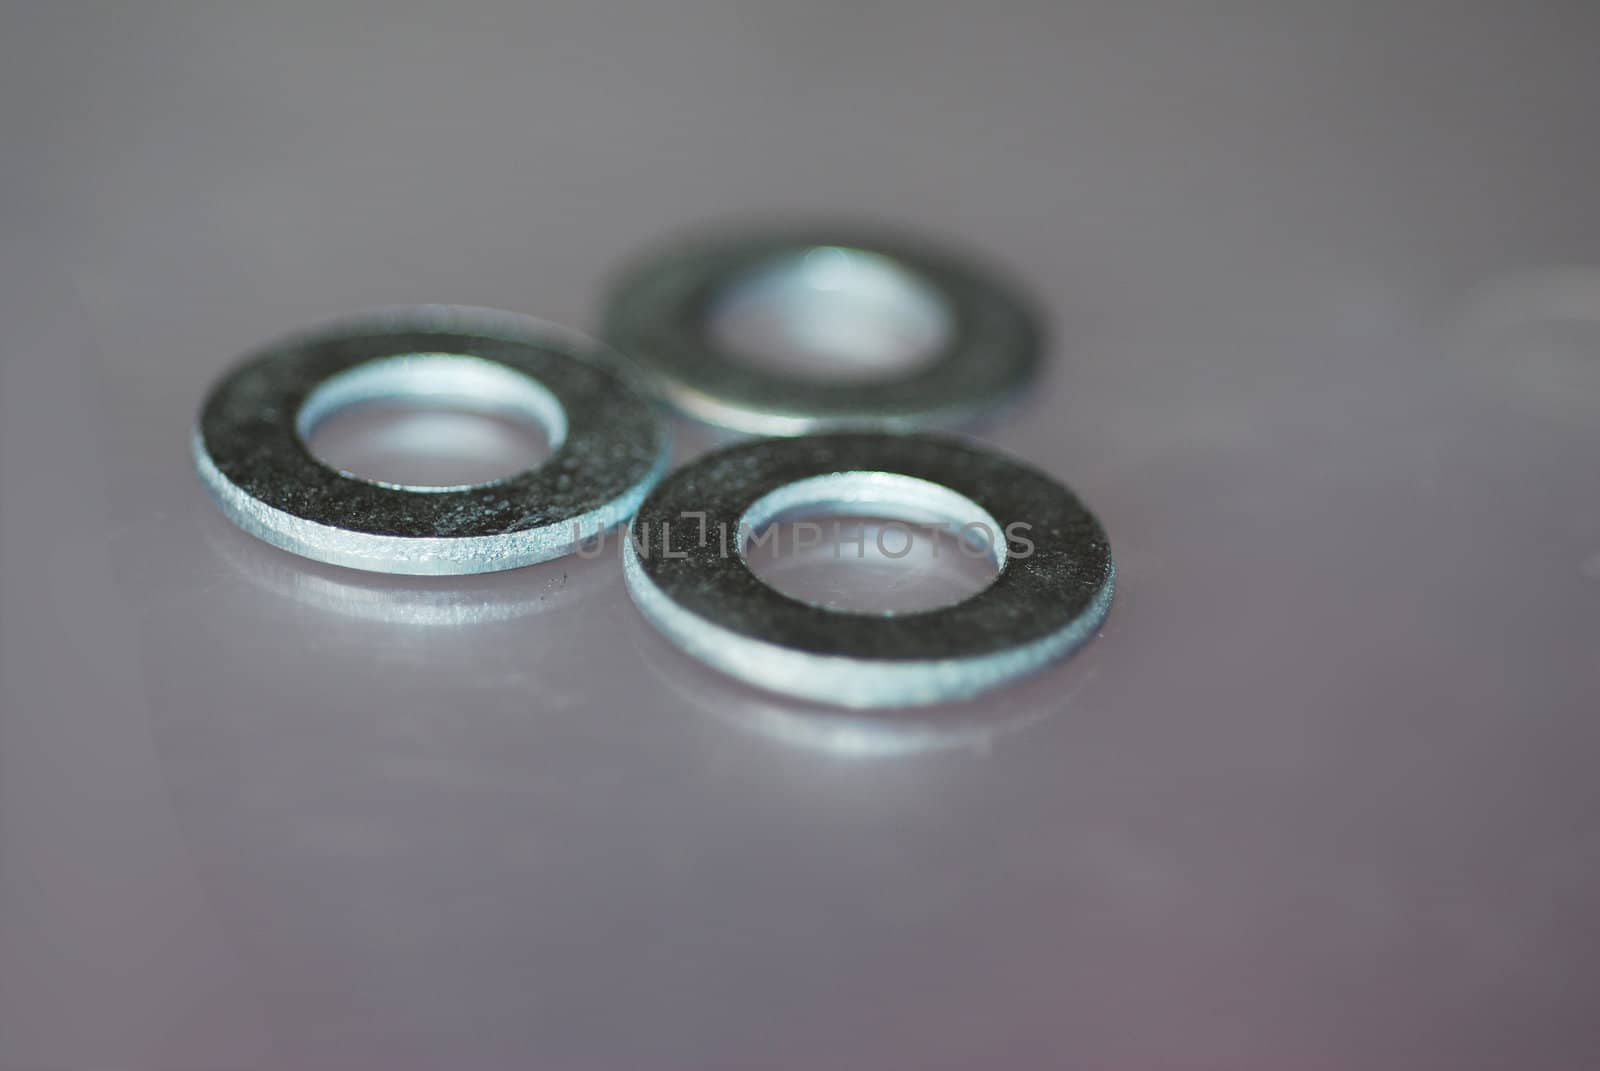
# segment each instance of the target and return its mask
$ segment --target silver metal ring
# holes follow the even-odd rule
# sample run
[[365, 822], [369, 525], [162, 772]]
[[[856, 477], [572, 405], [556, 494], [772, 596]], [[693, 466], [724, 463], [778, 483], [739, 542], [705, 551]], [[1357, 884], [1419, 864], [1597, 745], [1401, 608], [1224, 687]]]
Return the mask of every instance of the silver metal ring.
[[[711, 425], [754, 435], [795, 435], [849, 429], [908, 431], [959, 426], [1013, 397], [1035, 375], [1041, 331], [1026, 302], [999, 278], [951, 253], [901, 238], [816, 231], [717, 237], [684, 243], [644, 260], [622, 275], [608, 302], [604, 330], [608, 341], [647, 372], [672, 406], [685, 415]], [[827, 380], [766, 370], [740, 360], [711, 328], [717, 312], [730, 299], [754, 290], [779, 307], [809, 288], [852, 294], [927, 334], [927, 360], [900, 374], [874, 379]], [[833, 318], [796, 307], [790, 315], [792, 333], [814, 334], [838, 329]]]
[[[279, 342], [248, 358], [218, 383], [203, 406], [193, 438], [193, 454], [201, 480], [224, 514], [241, 528], [278, 547], [317, 560], [354, 568], [401, 574], [471, 574], [513, 568], [562, 556], [586, 540], [626, 520], [666, 469], [668, 437], [653, 407], [600, 359], [598, 346], [574, 334], [528, 317], [452, 305], [393, 308], [338, 322]], [[349, 404], [395, 398], [526, 415], [544, 426], [554, 453], [536, 468], [493, 482], [455, 487], [406, 486], [367, 480], [322, 463], [306, 445], [315, 423]]]
[[[1103, 527], [1070, 491], [1033, 468], [962, 441], [942, 437], [844, 434], [744, 443], [709, 455], [671, 474], [641, 505], [624, 546], [625, 577], [632, 598], [644, 616], [689, 654], [748, 683], [812, 700], [854, 707], [910, 706], [966, 698], [1018, 678], [1070, 653], [1094, 633], [1110, 609], [1115, 570]], [[743, 557], [745, 535], [797, 513], [897, 517], [909, 521], [986, 526], [1000, 571], [990, 587], [964, 601], [934, 610], [890, 616], [839, 612], [790, 598], [762, 582]]]

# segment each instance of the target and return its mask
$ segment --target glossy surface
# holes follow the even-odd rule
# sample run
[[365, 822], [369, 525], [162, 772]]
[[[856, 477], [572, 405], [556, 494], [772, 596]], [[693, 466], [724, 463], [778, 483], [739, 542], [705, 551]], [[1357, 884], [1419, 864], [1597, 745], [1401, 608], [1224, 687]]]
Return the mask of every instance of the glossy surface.
[[[390, 1071], [614, 1068], [1559, 1071], [1597, 1067], [1600, 691], [1600, 271], [1599, 13], [1592, 4], [1161, 2], [828, 5], [760, 2], [366, 4], [286, 0], [240, 6], [38, 4], [7, 18], [0, 47], [0, 1068]], [[352, 309], [422, 300], [474, 302], [594, 329], [607, 273], [644, 244], [713, 218], [827, 213], [838, 207], [971, 245], [1026, 278], [1053, 320], [1041, 389], [988, 434], [1083, 494], [1115, 540], [1119, 596], [1103, 635], [1063, 666], [983, 702], [896, 719], [833, 716], [729, 683], [672, 648], [631, 607], [616, 558], [577, 558], [486, 577], [406, 580], [306, 563], [238, 532], [205, 499], [185, 452], [195, 410], [241, 344]]]

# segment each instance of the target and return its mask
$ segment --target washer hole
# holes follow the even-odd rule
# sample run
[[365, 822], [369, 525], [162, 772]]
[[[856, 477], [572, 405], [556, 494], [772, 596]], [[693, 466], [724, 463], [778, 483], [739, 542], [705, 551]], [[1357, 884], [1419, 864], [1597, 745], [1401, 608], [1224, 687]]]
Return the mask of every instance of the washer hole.
[[808, 478], [774, 490], [748, 507], [739, 526], [748, 537], [739, 547], [742, 558], [760, 580], [785, 595], [832, 611], [866, 614], [889, 614], [925, 611], [959, 603], [984, 591], [998, 576], [1006, 561], [1005, 532], [996, 519], [967, 497], [933, 482], [886, 472], [843, 472]]
[[883, 254], [835, 246], [819, 246], [778, 258], [732, 282], [711, 298], [705, 325], [712, 343], [746, 365], [803, 379], [833, 382], [865, 382], [899, 377], [929, 365], [949, 343], [953, 330], [949, 308], [932, 284]]
[[535, 468], [561, 447], [567, 432], [566, 412], [554, 394], [531, 377], [491, 360], [456, 354], [406, 354], [366, 362], [327, 380], [305, 400], [296, 419], [297, 434], [317, 458], [347, 475], [379, 484], [415, 491], [457, 490], [489, 483]]

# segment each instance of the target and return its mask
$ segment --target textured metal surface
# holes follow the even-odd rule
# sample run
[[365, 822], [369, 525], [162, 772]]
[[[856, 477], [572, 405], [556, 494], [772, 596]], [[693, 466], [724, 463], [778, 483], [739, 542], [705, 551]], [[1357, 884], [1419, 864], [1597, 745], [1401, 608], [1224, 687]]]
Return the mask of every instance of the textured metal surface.
[[[192, 445], [201, 480], [226, 516], [251, 534], [299, 555], [355, 568], [405, 574], [460, 574], [496, 571], [550, 560], [626, 519], [665, 468], [668, 439], [652, 407], [568, 334], [524, 318], [481, 310], [429, 306], [353, 319], [270, 346], [239, 365], [216, 386], [203, 407]], [[380, 483], [339, 471], [313, 456], [305, 440], [316, 420], [342, 406], [395, 395], [425, 397], [432, 389], [439, 399], [477, 400], [526, 411], [545, 425], [555, 451], [542, 465], [505, 479], [463, 487], [422, 488]]]
[[[629, 589], [641, 611], [684, 650], [718, 668], [761, 686], [819, 701], [859, 707], [916, 705], [968, 697], [1020, 677], [1074, 650], [1098, 628], [1110, 606], [1115, 572], [1105, 531], [1073, 494], [1044, 475], [1013, 460], [958, 440], [920, 436], [841, 434], [741, 444], [710, 455], [673, 474], [646, 501], [634, 519], [624, 552]], [[1015, 524], [1031, 545], [1000, 556], [1000, 572], [992, 584], [975, 596], [945, 608], [893, 616], [838, 612], [792, 599], [761, 581], [739, 553], [739, 533], [800, 510], [821, 514], [894, 515], [924, 522], [945, 520], [986, 525], [998, 549]]]
[[[898, 234], [855, 233], [847, 229], [818, 227], [791, 231], [716, 234], [668, 245], [623, 271], [613, 287], [604, 317], [606, 339], [650, 374], [670, 403], [686, 416], [733, 431], [772, 435], [794, 435], [841, 429], [916, 430], [959, 426], [1013, 397], [1036, 372], [1042, 329], [1023, 298], [998, 276], [958, 255]], [[935, 293], [950, 321], [948, 337], [926, 365], [881, 381], [836, 383], [782, 374], [737, 360], [713, 340], [708, 323], [718, 296], [786, 258], [811, 250], [839, 248], [885, 258]]]

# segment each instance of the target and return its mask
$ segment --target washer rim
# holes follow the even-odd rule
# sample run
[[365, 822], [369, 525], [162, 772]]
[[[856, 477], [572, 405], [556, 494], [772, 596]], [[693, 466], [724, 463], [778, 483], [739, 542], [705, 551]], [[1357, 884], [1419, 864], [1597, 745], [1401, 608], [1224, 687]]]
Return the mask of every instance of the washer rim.
[[[665, 471], [669, 452], [667, 431], [646, 396], [630, 386], [615, 358], [581, 335], [532, 318], [469, 306], [398, 306], [341, 319], [269, 344], [237, 364], [209, 392], [190, 440], [196, 468], [208, 493], [231, 522], [268, 543], [312, 559], [370, 571], [415, 575], [462, 575], [514, 568], [560, 557], [602, 532], [625, 521]], [[559, 402], [566, 421], [565, 438], [542, 464], [502, 479], [462, 487], [420, 488], [385, 484], [342, 472], [315, 457], [300, 434], [299, 413], [316, 390], [343, 373], [375, 361], [439, 355], [484, 360], [526, 376]]]
[[[607, 342], [636, 363], [678, 413], [704, 424], [744, 434], [790, 436], [844, 430], [911, 431], [958, 427], [1014, 399], [1036, 374], [1043, 338], [1041, 323], [1031, 304], [1006, 278], [963, 255], [903, 235], [840, 227], [816, 227], [692, 236], [641, 258], [617, 277], [606, 305], [603, 332]], [[716, 298], [784, 259], [823, 247], [853, 250], [885, 260], [933, 290], [949, 314], [949, 336], [932, 359], [905, 374], [879, 380], [834, 384], [784, 375], [748, 365], [716, 345], [706, 322]]]
[[[1103, 527], [1070, 490], [1025, 464], [954, 438], [840, 432], [832, 435], [747, 442], [710, 454], [673, 473], [647, 498], [633, 520], [623, 551], [628, 591], [643, 615], [684, 651], [721, 671], [762, 687], [815, 701], [858, 708], [920, 705], [967, 698], [1022, 677], [1070, 653], [1092, 636], [1110, 609], [1116, 572]], [[963, 496], [1006, 526], [1025, 520], [1033, 552], [1007, 555], [995, 580], [984, 591], [950, 606], [894, 616], [836, 612], [786, 596], [759, 579], [739, 553], [725, 553], [719, 536], [702, 541], [675, 534], [667, 557], [656, 544], [663, 524], [698, 535], [702, 511], [707, 533], [734, 532], [751, 505], [784, 486], [822, 475], [859, 472], [888, 473], [925, 480]]]

